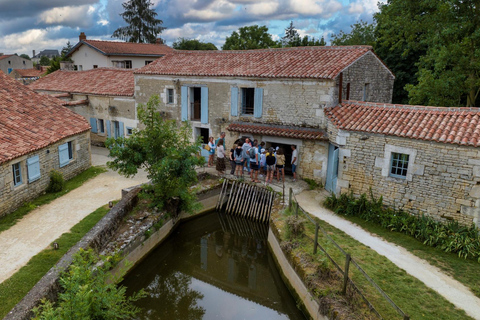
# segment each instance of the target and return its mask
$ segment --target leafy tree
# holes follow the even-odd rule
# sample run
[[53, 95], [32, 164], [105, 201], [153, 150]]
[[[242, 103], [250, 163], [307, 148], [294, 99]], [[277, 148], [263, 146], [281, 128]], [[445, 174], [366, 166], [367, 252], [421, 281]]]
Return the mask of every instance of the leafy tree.
[[49, 74], [54, 72], [55, 71], [60, 69], [60, 62], [64, 61], [68, 61], [72, 62], [73, 61], [71, 58], [67, 58], [66, 56], [70, 51], [73, 47], [69, 41], [68, 40], [66, 46], [62, 48], [60, 56], [52, 58], [50, 61], [49, 67], [47, 70], [46, 74]]
[[46, 56], [42, 56], [39, 61], [40, 65], [44, 66], [48, 66], [50, 63], [50, 59]]
[[199, 156], [200, 142], [190, 142], [192, 130], [188, 122], [184, 122], [179, 126], [175, 120], [164, 120], [157, 109], [160, 101], [158, 96], [153, 95], [146, 105], [139, 105], [138, 114], [140, 122], [145, 128], [139, 131], [135, 130], [129, 138], [107, 139], [106, 144], [110, 151], [110, 155], [114, 160], [107, 163], [109, 167], [127, 177], [134, 176], [140, 167], [144, 167], [152, 184], [144, 187], [146, 197], [152, 200], [153, 205], [166, 210], [176, 215], [181, 211], [190, 212], [197, 208], [195, 192], [190, 188], [197, 180], [195, 167], [203, 164], [204, 158]]
[[208, 43], [202, 42], [196, 39], [178, 38], [173, 44], [173, 48], [179, 50], [218, 50], [216, 46], [212, 43]]
[[361, 20], [351, 26], [351, 33], [346, 33], [342, 30], [337, 34], [332, 34], [332, 39], [331, 44], [337, 46], [360, 45], [371, 45], [373, 46], [376, 42], [375, 28], [376, 26], [374, 23], [370, 24]]
[[294, 26], [292, 21], [291, 21], [289, 26], [285, 29], [285, 34], [282, 38], [282, 43], [284, 47], [297, 47], [301, 45], [302, 41], [298, 32]]
[[247, 26], [239, 28], [238, 32], [234, 31], [231, 36], [227, 37], [225, 43], [222, 47], [223, 50], [240, 50], [259, 49], [277, 47], [277, 43], [273, 41], [271, 36], [268, 32], [268, 28], [265, 26], [252, 25], [254, 26]]
[[19, 56], [25, 59], [30, 60], [32, 59], [28, 56], [30, 55], [25, 54], [22, 54]]
[[47, 320], [62, 319], [103, 319], [107, 320], [122, 319], [132, 319], [140, 310], [131, 303], [147, 295], [142, 291], [129, 297], [125, 296], [126, 288], [121, 286], [116, 285], [121, 279], [113, 279], [112, 274], [108, 272], [113, 266], [112, 257], [99, 257], [95, 255], [92, 249], [86, 250], [81, 249], [74, 257], [73, 263], [61, 276], [59, 281], [62, 291], [59, 295], [57, 304], [55, 305], [49, 301], [44, 301], [40, 307], [34, 309], [35, 319]]
[[67, 41], [66, 46], [62, 48], [61, 52], [61, 56], [63, 57], [67, 57], [65, 56], [67, 55], [69, 51], [70, 52], [73, 47], [73, 45], [69, 42], [71, 41]]
[[323, 37], [320, 39], [315, 39], [315, 37], [309, 38], [309, 36], [307, 35], [303, 37], [301, 41], [300, 46], [325, 46], [326, 44], [324, 37]]
[[146, 43], [155, 43], [158, 35], [167, 28], [162, 27], [163, 21], [156, 18], [157, 14], [154, 9], [150, 8], [153, 4], [150, 0], [130, 0], [122, 4], [125, 11], [120, 14], [127, 23], [129, 25], [116, 29], [111, 38], [118, 38], [129, 42]]

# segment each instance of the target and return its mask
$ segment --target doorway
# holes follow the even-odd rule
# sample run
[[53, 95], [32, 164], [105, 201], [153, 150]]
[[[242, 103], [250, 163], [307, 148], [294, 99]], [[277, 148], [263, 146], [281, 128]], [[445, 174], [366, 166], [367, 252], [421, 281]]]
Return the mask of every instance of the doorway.
[[[266, 150], [271, 147], [275, 149], [278, 147], [283, 150], [285, 157], [285, 165], [284, 167], [285, 175], [293, 175], [292, 170], [291, 159], [292, 161], [292, 153], [291, 144], [286, 144], [270, 142], [266, 142]], [[298, 147], [296, 144], [295, 146], [298, 151]], [[298, 163], [298, 158], [297, 161]]]

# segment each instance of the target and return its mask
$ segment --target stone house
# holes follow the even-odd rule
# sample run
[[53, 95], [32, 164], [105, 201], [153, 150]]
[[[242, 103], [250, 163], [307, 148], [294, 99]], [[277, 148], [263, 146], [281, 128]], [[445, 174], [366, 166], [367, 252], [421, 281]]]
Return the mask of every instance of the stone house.
[[91, 166], [90, 153], [90, 126], [82, 117], [62, 106], [58, 99], [38, 94], [14, 79], [0, 73], [0, 203], [0, 216], [4, 216], [45, 191], [49, 183], [49, 172], [53, 169], [60, 171], [65, 179], [69, 179]]
[[416, 214], [427, 214], [440, 221], [456, 220], [463, 224], [475, 223], [478, 227], [480, 220], [480, 120], [480, 113], [479, 109], [461, 108], [446, 108], [396, 105], [351, 101], [345, 101], [337, 106], [327, 108], [325, 112], [328, 124], [327, 131], [329, 139], [329, 161], [326, 186], [327, 190], [337, 193], [352, 191], [355, 195], [369, 194], [370, 187], [375, 197], [383, 196], [384, 204]]
[[70, 58], [74, 61], [74, 68], [79, 71], [105, 67], [110, 67], [132, 69], [140, 68], [167, 54], [176, 51], [168, 46], [160, 43], [154, 44], [125, 42], [92, 40], [87, 40], [86, 35], [82, 32], [79, 37], [79, 41], [65, 57]]
[[378, 102], [391, 102], [394, 76], [368, 46], [348, 47], [313, 47], [234, 51], [202, 51], [176, 52], [161, 58], [135, 72], [135, 98], [138, 103], [146, 103], [152, 94], [159, 94], [162, 102], [159, 110], [167, 117], [178, 120], [190, 120], [196, 140], [200, 136], [205, 143], [209, 136], [218, 137], [222, 131], [227, 132], [226, 145], [228, 150], [238, 138], [247, 136], [266, 142], [266, 146], [283, 147], [287, 160], [287, 174], [290, 169], [291, 145], [297, 145], [300, 161], [298, 171], [302, 176], [325, 182], [328, 151], [328, 140], [325, 134], [326, 122], [323, 109], [339, 104], [340, 92], [352, 98]]
[[86, 71], [69, 71], [59, 70], [44, 77], [28, 86], [35, 91], [52, 95], [63, 100], [63, 105], [86, 119], [91, 124], [91, 138], [92, 144], [103, 145], [107, 137], [123, 137], [132, 134], [132, 130], [137, 127], [136, 109], [134, 95], [134, 81], [133, 70], [106, 68], [99, 68]]
[[0, 70], [4, 73], [8, 75], [9, 74], [15, 69], [29, 69], [33, 68], [33, 64], [30, 60], [20, 57], [16, 55], [5, 55], [0, 53]]
[[37, 65], [35, 68], [27, 69], [15, 69], [8, 75], [11, 77], [21, 82], [26, 85], [32, 83], [32, 82], [37, 80], [43, 75], [47, 72], [48, 67], [44, 66]]

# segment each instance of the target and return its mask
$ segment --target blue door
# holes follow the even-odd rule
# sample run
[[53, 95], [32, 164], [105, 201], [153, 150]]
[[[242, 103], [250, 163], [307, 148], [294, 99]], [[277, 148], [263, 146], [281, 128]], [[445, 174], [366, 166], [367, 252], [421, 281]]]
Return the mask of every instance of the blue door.
[[326, 182], [325, 189], [330, 192], [335, 193], [336, 189], [338, 174], [339, 151], [338, 147], [331, 144], [330, 143], [329, 147]]

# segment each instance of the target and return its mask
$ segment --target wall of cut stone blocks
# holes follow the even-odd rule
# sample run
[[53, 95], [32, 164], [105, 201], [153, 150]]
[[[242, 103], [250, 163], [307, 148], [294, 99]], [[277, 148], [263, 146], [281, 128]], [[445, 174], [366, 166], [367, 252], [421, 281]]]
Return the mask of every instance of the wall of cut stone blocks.
[[[63, 139], [42, 149], [32, 152], [0, 165], [0, 216], [6, 215], [12, 212], [27, 202], [41, 195], [46, 189], [50, 181], [49, 174], [52, 169], [60, 171], [62, 173], [65, 180], [70, 179], [85, 170], [91, 166], [90, 141], [90, 132], [85, 132], [74, 136]], [[26, 159], [39, 155], [40, 171], [41, 175], [39, 179], [32, 182], [28, 182]], [[58, 146], [70, 141], [73, 141], [73, 159], [65, 166], [60, 169]], [[20, 163], [23, 183], [15, 187], [13, 184], [13, 173], [12, 165], [16, 163]]]

